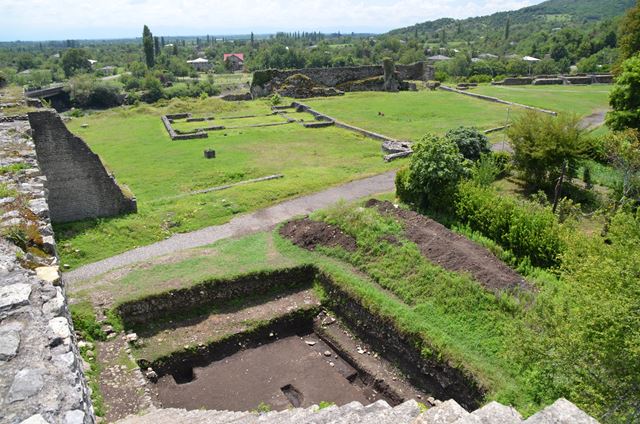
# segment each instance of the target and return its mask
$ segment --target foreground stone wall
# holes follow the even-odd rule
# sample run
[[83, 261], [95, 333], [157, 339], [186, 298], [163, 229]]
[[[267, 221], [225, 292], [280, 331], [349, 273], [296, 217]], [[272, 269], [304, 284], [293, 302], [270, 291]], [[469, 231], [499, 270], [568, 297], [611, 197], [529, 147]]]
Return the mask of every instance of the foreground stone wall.
[[127, 196], [104, 167], [100, 159], [83, 140], [69, 132], [57, 113], [51, 109], [28, 113], [39, 164], [48, 181], [48, 198], [52, 222], [68, 222], [91, 218], [109, 217], [138, 211], [135, 198]]
[[3, 236], [0, 240], [0, 423], [17, 423], [25, 421], [31, 423], [95, 423], [89, 392], [83, 373], [83, 362], [79, 354], [65, 294], [65, 289], [58, 270], [58, 260], [50, 221], [45, 187], [47, 183], [36, 162], [36, 156], [26, 117], [14, 120], [5, 117], [0, 125], [0, 166], [22, 165], [19, 169], [1, 175], [2, 184], [12, 190], [11, 196], [0, 199], [0, 227]]
[[[340, 67], [332, 68], [310, 68], [290, 70], [281, 70], [273, 69], [257, 71], [254, 73], [253, 80], [251, 87], [251, 93], [254, 97], [262, 97], [273, 93], [273, 88], [290, 77], [297, 74], [303, 75], [311, 79], [314, 83], [328, 87], [336, 87], [351, 82], [364, 80], [376, 77], [380, 77], [384, 76], [384, 70], [382, 65], [370, 65], [368, 66]], [[395, 69], [400, 80], [421, 80], [426, 81], [434, 78], [434, 68], [424, 62], [418, 62], [410, 65], [396, 65]]]

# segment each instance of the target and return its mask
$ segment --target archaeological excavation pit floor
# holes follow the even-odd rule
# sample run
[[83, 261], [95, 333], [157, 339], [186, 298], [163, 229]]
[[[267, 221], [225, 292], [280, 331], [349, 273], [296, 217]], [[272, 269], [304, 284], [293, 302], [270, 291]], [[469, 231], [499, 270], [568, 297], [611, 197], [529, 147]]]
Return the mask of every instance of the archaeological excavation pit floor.
[[256, 409], [261, 403], [269, 405], [272, 410], [282, 410], [293, 407], [307, 407], [324, 401], [341, 405], [354, 401], [368, 404], [385, 398], [363, 383], [356, 375], [356, 371], [336, 354], [331, 348], [313, 333], [304, 337], [296, 336], [287, 337], [259, 347], [238, 352], [202, 368], [193, 368], [193, 381], [182, 384], [177, 383], [172, 375], [166, 375], [159, 380], [155, 387], [159, 402], [164, 408], [209, 409], [244, 411]]

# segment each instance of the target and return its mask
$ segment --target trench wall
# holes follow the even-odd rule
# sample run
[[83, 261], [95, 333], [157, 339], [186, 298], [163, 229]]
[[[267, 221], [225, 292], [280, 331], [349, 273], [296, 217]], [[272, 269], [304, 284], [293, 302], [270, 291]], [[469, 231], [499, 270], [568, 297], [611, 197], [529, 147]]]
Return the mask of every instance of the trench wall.
[[[57, 252], [50, 220], [50, 213], [46, 193], [48, 182], [37, 163], [35, 150], [26, 116], [15, 119], [4, 117], [0, 122], [0, 167], [19, 163], [28, 165], [22, 170], [0, 174], [0, 181], [14, 191], [10, 197], [0, 198], [0, 227], [3, 235], [0, 239], [0, 422], [15, 424], [23, 422], [56, 424], [60, 423], [89, 424], [96, 422], [83, 370], [86, 366], [80, 355], [68, 306], [64, 282], [59, 272]], [[24, 242], [8, 235], [21, 233], [28, 234], [28, 240]]]
[[85, 219], [116, 216], [137, 211], [137, 204], [134, 197], [126, 195], [116, 182], [114, 177], [108, 173], [100, 159], [82, 139], [70, 133], [57, 113], [50, 109], [28, 113], [29, 120], [33, 133], [33, 138], [40, 167], [48, 179], [49, 201], [52, 222], [69, 222]]

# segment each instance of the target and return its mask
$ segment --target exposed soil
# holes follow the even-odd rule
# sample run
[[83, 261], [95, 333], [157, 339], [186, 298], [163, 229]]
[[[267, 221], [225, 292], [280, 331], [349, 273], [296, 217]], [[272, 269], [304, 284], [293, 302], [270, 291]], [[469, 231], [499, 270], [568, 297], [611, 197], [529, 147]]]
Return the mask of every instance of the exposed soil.
[[486, 288], [494, 292], [499, 292], [505, 290], [522, 289], [530, 291], [532, 287], [526, 282], [524, 278], [493, 255], [489, 250], [466, 238], [451, 231], [439, 223], [415, 212], [395, 207], [391, 202], [372, 199], [367, 202], [366, 207], [377, 207], [380, 212], [395, 217], [404, 223], [407, 238], [418, 245], [421, 252], [426, 258], [448, 270], [458, 272], [468, 273]]
[[319, 245], [330, 247], [341, 247], [350, 252], [356, 251], [356, 240], [352, 237], [346, 234], [339, 228], [323, 222], [312, 221], [307, 217], [304, 218], [287, 222], [280, 230], [280, 234], [289, 239], [296, 245], [307, 250], [314, 250]]
[[291, 407], [307, 407], [325, 401], [341, 405], [354, 401], [368, 404], [382, 398], [369, 387], [349, 381], [358, 373], [313, 333], [308, 335], [287, 337], [259, 347], [240, 351], [205, 367], [193, 369], [192, 381], [182, 380], [180, 385], [172, 375], [166, 375], [159, 380], [156, 386], [159, 401], [163, 407], [185, 408], [189, 410], [201, 408], [221, 410], [245, 411], [256, 409], [262, 402], [274, 410], [284, 410]]

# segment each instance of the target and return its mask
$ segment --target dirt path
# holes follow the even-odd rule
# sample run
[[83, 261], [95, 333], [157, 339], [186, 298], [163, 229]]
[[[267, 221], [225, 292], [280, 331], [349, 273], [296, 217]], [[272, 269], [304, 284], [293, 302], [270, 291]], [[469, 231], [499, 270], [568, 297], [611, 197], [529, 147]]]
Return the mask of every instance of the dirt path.
[[395, 170], [386, 173], [355, 181], [317, 193], [300, 197], [248, 214], [240, 216], [223, 225], [209, 227], [189, 233], [177, 234], [165, 240], [146, 246], [134, 249], [112, 257], [79, 268], [63, 275], [67, 284], [93, 277], [123, 266], [190, 248], [204, 246], [225, 238], [241, 236], [271, 229], [278, 223], [299, 215], [308, 214], [316, 210], [327, 207], [342, 199], [347, 200], [353, 200], [380, 193], [394, 190]]

